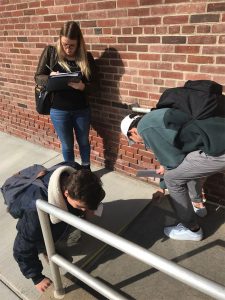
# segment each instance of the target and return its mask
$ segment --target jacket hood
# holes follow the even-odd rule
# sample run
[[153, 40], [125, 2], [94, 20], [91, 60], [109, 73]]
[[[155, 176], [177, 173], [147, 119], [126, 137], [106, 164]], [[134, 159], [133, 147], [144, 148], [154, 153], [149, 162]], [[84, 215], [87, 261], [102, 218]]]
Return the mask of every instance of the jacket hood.
[[[51, 176], [49, 181], [48, 192], [48, 202], [51, 204], [56, 206], [61, 209], [65, 211], [68, 211], [67, 205], [65, 201], [64, 196], [61, 189], [60, 182], [60, 177], [63, 172], [66, 172], [70, 174], [74, 173], [75, 169], [69, 166], [62, 166], [55, 170]], [[50, 215], [50, 219], [53, 224], [55, 224], [61, 221], [61, 220], [56, 217], [52, 215]]]

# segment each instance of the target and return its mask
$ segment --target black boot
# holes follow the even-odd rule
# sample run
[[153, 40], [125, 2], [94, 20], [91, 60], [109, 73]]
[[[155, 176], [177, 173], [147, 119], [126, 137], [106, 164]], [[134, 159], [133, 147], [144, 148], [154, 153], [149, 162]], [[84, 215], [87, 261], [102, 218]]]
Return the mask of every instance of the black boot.
[[84, 169], [91, 170], [90, 165], [83, 165], [81, 166], [83, 170]]

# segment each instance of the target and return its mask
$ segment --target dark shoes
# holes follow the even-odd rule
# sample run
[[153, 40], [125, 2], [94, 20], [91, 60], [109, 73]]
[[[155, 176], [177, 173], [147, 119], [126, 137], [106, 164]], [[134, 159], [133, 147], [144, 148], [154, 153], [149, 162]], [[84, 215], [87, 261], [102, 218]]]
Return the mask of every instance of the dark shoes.
[[90, 165], [82, 165], [81, 168], [84, 169], [91, 170]]

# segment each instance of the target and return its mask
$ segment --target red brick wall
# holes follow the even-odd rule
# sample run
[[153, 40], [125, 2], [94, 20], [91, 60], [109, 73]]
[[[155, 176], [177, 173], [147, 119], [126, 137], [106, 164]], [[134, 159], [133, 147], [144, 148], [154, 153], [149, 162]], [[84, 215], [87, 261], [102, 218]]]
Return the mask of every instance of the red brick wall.
[[0, 130], [20, 137], [32, 142], [60, 151], [60, 146], [52, 125], [48, 117], [39, 116], [35, 111], [33, 94], [34, 84], [33, 78], [39, 56], [45, 44], [54, 44], [57, 38], [59, 29], [64, 22], [70, 20], [79, 21], [89, 50], [95, 58], [100, 72], [100, 87], [92, 96], [91, 102], [93, 114], [93, 127], [91, 132], [92, 154], [92, 160], [100, 164], [105, 164], [132, 176], [138, 168], [151, 167], [155, 165], [154, 157], [141, 146], [128, 147], [125, 139], [121, 137], [119, 127], [121, 118], [129, 112], [127, 105], [137, 102], [141, 107], [153, 107], [164, 90], [169, 87], [181, 86], [186, 80], [203, 79], [211, 79], [225, 86], [225, 1], [183, 0], [115, 0], [104, 1], [98, 0], [44, 0], [40, 1], [8, 0], [0, 0], [0, 63], [1, 67], [0, 82], [0, 111], [1, 117]]

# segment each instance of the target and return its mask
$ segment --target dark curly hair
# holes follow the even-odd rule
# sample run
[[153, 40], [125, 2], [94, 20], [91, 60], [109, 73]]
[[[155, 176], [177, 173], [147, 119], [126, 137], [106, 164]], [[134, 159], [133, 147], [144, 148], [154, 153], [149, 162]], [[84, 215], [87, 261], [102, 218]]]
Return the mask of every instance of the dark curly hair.
[[76, 171], [68, 176], [65, 183], [65, 190], [67, 190], [69, 195], [72, 199], [78, 199], [86, 205], [88, 209], [92, 210], [96, 210], [100, 202], [104, 199], [105, 195], [105, 191], [102, 187], [102, 183], [100, 178], [95, 175], [92, 171], [86, 169], [82, 169]]
[[[144, 116], [140, 116], [134, 120], [130, 125], [129, 129], [127, 130], [129, 130], [133, 128], [137, 128], [139, 122], [142, 118]], [[129, 115], [131, 119], [132, 118], [136, 116], [140, 114], [134, 113], [133, 113]]]

